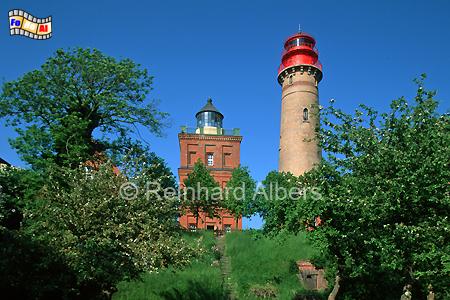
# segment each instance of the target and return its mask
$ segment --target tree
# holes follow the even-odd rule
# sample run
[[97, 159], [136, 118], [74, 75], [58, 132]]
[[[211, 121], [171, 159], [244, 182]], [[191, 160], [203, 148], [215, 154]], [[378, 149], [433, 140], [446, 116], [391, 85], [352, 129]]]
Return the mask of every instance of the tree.
[[320, 189], [321, 197], [308, 196], [296, 204], [296, 216], [309, 223], [319, 215], [324, 223], [310, 232], [310, 236], [329, 269], [335, 272], [340, 286], [339, 293], [345, 299], [398, 299], [403, 285], [412, 284], [414, 298], [424, 298], [427, 286], [431, 284], [438, 295], [448, 298], [449, 274], [448, 264], [450, 249], [450, 202], [448, 186], [450, 179], [450, 171], [448, 167], [450, 148], [450, 114], [438, 114], [438, 102], [434, 99], [435, 93], [424, 89], [422, 80], [418, 80], [418, 90], [413, 104], [407, 102], [403, 97], [392, 102], [390, 112], [379, 115], [375, 110], [363, 105], [352, 115], [334, 107], [333, 103], [322, 111], [322, 125], [320, 132], [322, 147], [327, 153], [327, 160], [319, 167], [300, 178], [300, 186], [314, 186]]
[[75, 275], [71, 273], [59, 255], [50, 247], [42, 243], [34, 241], [33, 237], [24, 233], [22, 223], [28, 200], [38, 192], [42, 179], [34, 172], [9, 166], [4, 165], [0, 167], [0, 268], [3, 274], [0, 279], [0, 288], [4, 296], [8, 298], [21, 299], [66, 299], [71, 290]]
[[0, 225], [0, 270], [2, 270], [2, 275], [0, 278], [0, 287], [3, 297], [10, 299], [73, 299], [74, 286], [73, 282], [76, 281], [76, 275], [69, 269], [60, 255], [49, 245], [35, 241], [33, 237], [26, 234], [19, 230], [12, 230]]
[[183, 207], [189, 210], [196, 218], [196, 227], [198, 227], [198, 221], [201, 213], [204, 212], [211, 217], [216, 216], [222, 194], [219, 185], [210, 174], [209, 171], [200, 159], [194, 165], [193, 170], [184, 181], [184, 185], [182, 197], [182, 203]]
[[[85, 299], [109, 298], [116, 290], [116, 286], [120, 281], [137, 279], [143, 271], [154, 271], [169, 265], [185, 264], [194, 253], [192, 249], [184, 245], [178, 233], [176, 196], [171, 197], [163, 196], [149, 190], [148, 183], [154, 181], [154, 166], [131, 160], [127, 168], [119, 175], [114, 174], [112, 164], [108, 162], [101, 164], [98, 169], [88, 171], [82, 167], [76, 169], [53, 167], [48, 172], [50, 179], [43, 189], [35, 206], [28, 209], [25, 214], [26, 232], [38, 242], [50, 246], [66, 263], [71, 274], [76, 274], [76, 282], [72, 288], [76, 291], [76, 298]], [[135, 174], [128, 178], [122, 174]]]
[[[152, 78], [138, 65], [128, 59], [118, 61], [95, 50], [77, 48], [69, 51], [59, 50], [38, 70], [30, 72], [15, 81], [5, 83], [0, 98], [0, 117], [5, 117], [10, 125], [15, 126], [19, 136], [10, 143], [33, 168], [17, 173], [0, 174], [0, 210], [1, 268], [11, 275], [0, 280], [1, 287], [10, 286], [17, 299], [99, 299], [110, 298], [118, 282], [137, 278], [143, 271], [152, 271], [168, 265], [184, 264], [194, 252], [183, 244], [178, 233], [177, 212], [179, 202], [174, 191], [170, 196], [163, 189], [176, 189], [175, 178], [163, 161], [134, 138], [132, 134], [139, 134], [138, 127], [143, 126], [160, 136], [167, 115], [157, 110], [155, 102], [145, 100], [151, 88]], [[20, 208], [19, 221], [11, 213]], [[27, 284], [28, 274], [37, 283]]]
[[130, 134], [138, 133], [138, 126], [142, 126], [160, 136], [167, 114], [159, 111], [154, 101], [147, 101], [146, 96], [151, 91], [152, 78], [147, 71], [129, 59], [117, 60], [102, 53], [98, 50], [76, 48], [67, 51], [60, 49], [42, 65], [40, 69], [29, 72], [17, 80], [4, 83], [0, 99], [0, 117], [6, 118], [8, 125], [16, 126], [18, 137], [11, 141], [11, 145], [16, 149], [23, 159], [34, 168], [44, 168], [47, 163], [77, 167], [80, 162], [91, 160], [95, 154], [109, 152], [121, 152], [125, 145], [130, 143]]
[[20, 182], [20, 177], [25, 173], [20, 170], [6, 165], [0, 165], [0, 226], [4, 227], [11, 230], [18, 230], [23, 217], [21, 212], [23, 204], [23, 187]]
[[[122, 174], [129, 178], [135, 178], [144, 174], [147, 181], [155, 183], [151, 188], [159, 188], [161, 193], [166, 189], [177, 189], [177, 185], [175, 177], [163, 158], [159, 157], [156, 153], [150, 151], [149, 147], [145, 147], [136, 142], [135, 142], [127, 148], [123, 149], [123, 154], [114, 156], [111, 160], [114, 161], [116, 167], [117, 167], [121, 170]], [[159, 194], [163, 196], [164, 192]], [[133, 167], [129, 168], [131, 164]]]
[[254, 180], [250, 175], [248, 168], [240, 166], [233, 170], [232, 175], [230, 179], [227, 183], [223, 206], [228, 210], [234, 215], [237, 229], [238, 219], [244, 216], [249, 217], [254, 213], [256, 208], [254, 203], [255, 197], [256, 182]]
[[283, 172], [271, 171], [262, 182], [263, 186], [258, 190], [257, 201], [257, 211], [264, 220], [264, 231], [268, 234], [279, 234], [277, 233], [288, 231], [287, 227], [292, 225], [289, 219], [292, 218], [295, 211], [296, 204], [302, 192], [298, 189], [298, 177], [289, 172]]

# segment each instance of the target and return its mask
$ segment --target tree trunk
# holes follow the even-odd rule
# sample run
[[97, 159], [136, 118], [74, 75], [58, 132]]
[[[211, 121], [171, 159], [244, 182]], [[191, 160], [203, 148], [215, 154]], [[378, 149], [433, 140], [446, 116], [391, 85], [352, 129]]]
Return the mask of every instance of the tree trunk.
[[196, 219], [196, 228], [194, 229], [198, 230], [199, 219], [200, 215], [200, 209], [198, 208], [196, 208], [194, 212], [193, 210], [193, 213]]
[[328, 298], [328, 300], [335, 300], [339, 290], [340, 286], [340, 281], [341, 279], [339, 275], [336, 275], [335, 279], [335, 283], [333, 289], [329, 295]]

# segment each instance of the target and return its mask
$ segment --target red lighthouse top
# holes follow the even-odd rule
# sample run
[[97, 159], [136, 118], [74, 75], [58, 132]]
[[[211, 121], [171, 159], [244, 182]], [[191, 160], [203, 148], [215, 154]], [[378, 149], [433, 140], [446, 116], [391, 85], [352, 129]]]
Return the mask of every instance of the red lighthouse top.
[[322, 73], [322, 65], [318, 58], [319, 54], [317, 49], [315, 46], [316, 42], [314, 38], [310, 35], [304, 32], [299, 32], [287, 38], [284, 44], [284, 49], [282, 55], [282, 61], [279, 67], [278, 75], [287, 69], [296, 66], [311, 66], [317, 69]]

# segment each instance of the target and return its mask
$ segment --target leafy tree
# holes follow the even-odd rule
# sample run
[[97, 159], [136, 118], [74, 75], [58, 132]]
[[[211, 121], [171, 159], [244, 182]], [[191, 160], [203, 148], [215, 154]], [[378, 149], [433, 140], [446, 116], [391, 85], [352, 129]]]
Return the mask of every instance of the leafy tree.
[[220, 203], [222, 193], [218, 183], [214, 180], [209, 171], [200, 159], [194, 164], [193, 170], [184, 181], [184, 185], [182, 199], [182, 205], [192, 213], [196, 219], [196, 227], [198, 227], [198, 221], [201, 213], [204, 212], [211, 217], [215, 216]]
[[271, 171], [262, 182], [262, 187], [258, 190], [257, 201], [257, 211], [264, 220], [264, 231], [269, 234], [275, 234], [289, 230], [285, 227], [292, 224], [288, 221], [292, 216], [301, 192], [298, 187], [298, 178], [291, 173]]
[[[88, 170], [82, 167], [75, 169], [51, 167], [49, 171], [50, 180], [44, 187], [35, 206], [28, 209], [25, 214], [26, 232], [35, 237], [35, 241], [48, 245], [63, 259], [71, 273], [76, 274], [76, 281], [73, 287], [80, 299], [106, 298], [116, 291], [116, 286], [120, 281], [138, 278], [143, 271], [153, 271], [168, 265], [185, 264], [194, 252], [183, 244], [177, 231], [178, 226], [176, 218], [176, 197], [164, 197], [147, 190], [147, 183], [154, 180], [152, 170], [158, 167], [131, 160], [119, 176], [113, 173], [113, 164], [105, 162], [96, 169]], [[129, 180], [123, 174], [134, 174]]]
[[[450, 171], [448, 167], [450, 148], [450, 115], [437, 113], [438, 103], [434, 98], [435, 92], [424, 90], [422, 80], [417, 80], [418, 88], [414, 103], [408, 103], [404, 97], [392, 102], [390, 112], [379, 115], [375, 110], [363, 105], [352, 115], [335, 108], [333, 104], [323, 111], [321, 134], [322, 147], [327, 153], [327, 160], [318, 168], [300, 178], [300, 185], [319, 187], [322, 197], [312, 197], [309, 193], [304, 201], [298, 202], [295, 211], [296, 216], [309, 223], [318, 214], [323, 221], [322, 225], [313, 230], [310, 235], [322, 254], [322, 262], [326, 262], [329, 269], [337, 273], [336, 281], [341, 290], [336, 289], [329, 299], [334, 299], [337, 292], [345, 299], [398, 299], [402, 288], [406, 284], [412, 284], [414, 298], [424, 298], [429, 283], [441, 297], [449, 297], [450, 275], [448, 265], [450, 249], [450, 202], [448, 184], [450, 180]], [[294, 218], [288, 218], [295, 226]]]
[[11, 166], [1, 165], [0, 168], [0, 225], [11, 230], [18, 230], [21, 228], [21, 224], [23, 217], [23, 210], [33, 200], [40, 189], [45, 179], [40, 173], [30, 170], [22, 169]]
[[[30, 72], [15, 81], [4, 83], [0, 98], [0, 117], [5, 117], [10, 125], [15, 126], [19, 136], [10, 143], [32, 167], [29, 171], [21, 170], [0, 175], [0, 223], [1, 255], [0, 264], [10, 275], [0, 282], [1, 286], [11, 286], [17, 297], [27, 299], [93, 299], [110, 297], [119, 281], [137, 278], [144, 271], [152, 271], [170, 264], [184, 264], [194, 252], [181, 243], [178, 233], [177, 213], [178, 201], [174, 193], [169, 197], [162, 189], [176, 188], [175, 178], [162, 160], [132, 137], [142, 125], [160, 136], [167, 115], [157, 110], [155, 102], [145, 100], [153, 82], [146, 70], [128, 59], [118, 61], [95, 50], [77, 48], [69, 51], [59, 50], [38, 70]], [[37, 284], [27, 285], [27, 278], [42, 283], [42, 292]], [[11, 217], [16, 208], [20, 208], [18, 221]], [[19, 269], [9, 270], [15, 264]], [[21, 262], [17, 255], [24, 255]]]
[[[146, 270], [152, 270], [169, 265], [185, 264], [194, 253], [194, 248], [184, 246], [179, 237], [177, 217], [178, 197], [168, 197], [162, 189], [171, 188], [175, 190], [176, 186], [174, 177], [161, 158], [142, 149], [135, 149], [122, 159], [120, 175], [112, 173], [117, 167], [106, 161], [90, 169], [84, 166], [74, 169], [49, 165], [44, 177], [36, 171], [4, 167], [0, 171], [0, 268], [6, 275], [0, 279], [0, 288], [9, 298], [26, 299], [87, 299], [106, 298], [112, 294], [118, 281], [133, 279]], [[121, 185], [127, 183], [128, 177], [131, 181], [130, 189], [120, 189]], [[135, 187], [139, 188], [139, 193], [134, 196]]]
[[0, 226], [7, 228], [7, 229], [16, 230], [20, 228], [20, 224], [22, 220], [22, 214], [21, 210], [22, 206], [23, 193], [20, 181], [21, 171], [9, 166], [4, 165], [0, 165]]
[[35, 168], [44, 168], [46, 164], [55, 162], [59, 165], [77, 166], [81, 162], [89, 160], [97, 153], [114, 152], [121, 152], [130, 141], [129, 134], [137, 132], [139, 126], [143, 126], [156, 134], [161, 134], [166, 114], [158, 110], [154, 101], [146, 101], [146, 97], [151, 89], [152, 78], [147, 71], [129, 59], [117, 60], [102, 53], [98, 50], [76, 48], [66, 51], [60, 49], [42, 65], [40, 69], [29, 72], [17, 80], [4, 83], [0, 98], [0, 117], [6, 118], [9, 125], [16, 126], [18, 137], [11, 141], [11, 145], [15, 148], [25, 161]]
[[13, 167], [2, 165], [0, 169], [0, 269], [2, 273], [0, 280], [0, 289], [4, 297], [15, 299], [66, 299], [70, 293], [75, 275], [71, 273], [61, 258], [56, 254], [52, 248], [33, 240], [32, 236], [25, 234], [22, 229], [23, 214], [26, 209], [27, 202], [39, 189], [39, 185], [43, 180], [34, 172]]
[[75, 295], [73, 287], [76, 280], [76, 275], [68, 267], [62, 258], [51, 246], [35, 241], [32, 236], [25, 234], [19, 230], [12, 230], [0, 225], [0, 269], [3, 273], [0, 277], [0, 289], [2, 292], [2, 297], [8, 299], [73, 299]]
[[252, 215], [256, 209], [255, 204], [255, 195], [256, 183], [251, 176], [249, 171], [247, 167], [239, 166], [233, 170], [232, 175], [230, 179], [227, 183], [223, 206], [231, 212], [235, 216], [236, 226], [240, 217], [248, 217]]
[[[116, 167], [121, 170], [122, 174], [129, 178], [135, 178], [145, 174], [145, 179], [150, 181], [148, 182], [153, 184], [148, 188], [154, 188], [159, 189], [161, 193], [166, 189], [177, 189], [177, 183], [175, 177], [163, 158], [159, 157], [156, 153], [150, 151], [148, 147], [143, 146], [137, 142], [133, 142], [119, 154], [114, 156], [111, 160], [114, 161]], [[163, 196], [164, 192], [159, 194]], [[130, 165], [134, 166], [130, 169]]]

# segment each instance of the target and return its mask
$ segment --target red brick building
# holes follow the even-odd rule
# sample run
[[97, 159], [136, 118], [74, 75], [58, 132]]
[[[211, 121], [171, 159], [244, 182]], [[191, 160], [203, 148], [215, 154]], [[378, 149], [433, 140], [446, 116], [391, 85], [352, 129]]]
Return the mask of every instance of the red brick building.
[[325, 273], [324, 269], [318, 269], [312, 264], [308, 261], [297, 261], [297, 266], [299, 270], [299, 278], [303, 285], [305, 289], [310, 290], [323, 290], [327, 288], [328, 284], [325, 278]]
[[[242, 136], [240, 136], [239, 129], [227, 130], [223, 128], [223, 116], [212, 103], [212, 99], [208, 99], [207, 104], [196, 114], [197, 124], [197, 128], [188, 128], [183, 126], [178, 136], [180, 149], [180, 166], [178, 170], [180, 188], [184, 186], [184, 181], [192, 170], [195, 163], [200, 159], [207, 167], [214, 178], [223, 189], [231, 176], [232, 170], [240, 165], [240, 144], [242, 140]], [[220, 217], [216, 218], [208, 218], [205, 213], [201, 213], [198, 223], [198, 229], [214, 229], [226, 231], [238, 229], [242, 229], [242, 218], [239, 219], [237, 226], [233, 215], [222, 209], [218, 213]], [[180, 225], [184, 228], [194, 230], [196, 226], [196, 219], [192, 213], [187, 213], [179, 218]]]

